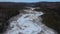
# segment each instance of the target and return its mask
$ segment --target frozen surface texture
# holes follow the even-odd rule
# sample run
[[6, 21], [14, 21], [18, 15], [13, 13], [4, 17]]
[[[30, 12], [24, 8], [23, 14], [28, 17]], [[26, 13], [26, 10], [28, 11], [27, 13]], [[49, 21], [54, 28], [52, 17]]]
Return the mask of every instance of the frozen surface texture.
[[[30, 9], [24, 9], [23, 11], [27, 12], [25, 13], [21, 13], [16, 17], [18, 17], [17, 20], [13, 21], [15, 20], [11, 21], [10, 20], [10, 25], [7, 30], [6, 33], [3, 34], [57, 34], [54, 30], [46, 26], [42, 23], [42, 20], [41, 15], [45, 14], [44, 13], [40, 11], [40, 12], [35, 11], [34, 9], [37, 9], [32, 7], [26, 7]], [[19, 16], [20, 16], [20, 17], [19, 18]], [[13, 19], [13, 18], [12, 17], [12, 19]]]

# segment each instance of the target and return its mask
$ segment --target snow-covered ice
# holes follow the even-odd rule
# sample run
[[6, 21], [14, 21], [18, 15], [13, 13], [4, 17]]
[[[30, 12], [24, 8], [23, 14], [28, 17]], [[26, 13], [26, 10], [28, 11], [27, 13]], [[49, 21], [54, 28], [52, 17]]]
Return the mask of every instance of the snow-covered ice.
[[[19, 15], [17, 17], [20, 16], [17, 20], [14, 21], [14, 20], [10, 22], [10, 25], [7, 30], [4, 34], [38, 34], [39, 33], [39, 34], [58, 34], [52, 29], [47, 27], [47, 26], [44, 25], [42, 22], [42, 18], [40, 16], [44, 14], [43, 12], [37, 12], [37, 11], [34, 11], [35, 8], [30, 8], [29, 10], [26, 9], [24, 11], [27, 12], [25, 15], [24, 13], [21, 13], [21, 16]], [[39, 17], [40, 17], [40, 18]], [[13, 18], [12, 19], [13, 19]]]

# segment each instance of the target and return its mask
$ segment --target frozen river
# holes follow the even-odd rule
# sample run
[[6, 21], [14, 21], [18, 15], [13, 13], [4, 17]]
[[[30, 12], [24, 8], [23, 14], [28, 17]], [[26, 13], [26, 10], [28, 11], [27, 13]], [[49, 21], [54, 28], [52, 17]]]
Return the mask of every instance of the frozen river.
[[23, 12], [18, 15], [19, 16], [13, 17], [16, 19], [15, 21], [12, 17], [12, 21], [10, 21], [10, 24], [7, 30], [4, 34], [57, 34], [54, 30], [48, 27], [42, 23], [43, 18], [42, 20], [41, 15], [45, 14], [44, 13], [40, 11], [38, 12], [33, 9], [38, 9], [40, 8], [27, 7], [29, 9], [26, 9], [22, 10], [26, 13], [23, 13]]

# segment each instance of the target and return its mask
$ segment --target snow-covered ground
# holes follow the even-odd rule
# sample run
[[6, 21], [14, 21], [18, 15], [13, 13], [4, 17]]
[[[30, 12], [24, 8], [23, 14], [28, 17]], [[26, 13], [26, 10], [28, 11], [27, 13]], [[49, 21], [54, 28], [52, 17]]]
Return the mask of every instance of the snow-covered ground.
[[[6, 32], [4, 34], [57, 34], [54, 30], [46, 26], [42, 23], [42, 18], [40, 16], [43, 15], [44, 13], [40, 11], [40, 12], [38, 12], [33, 9], [37, 9], [32, 7], [28, 7], [29, 9], [26, 9], [22, 11], [25, 11], [26, 13], [21, 13], [18, 16], [14, 17], [16, 20], [13, 19], [12, 17], [12, 21], [10, 21], [10, 24]], [[16, 18], [17, 18], [17, 19]]]

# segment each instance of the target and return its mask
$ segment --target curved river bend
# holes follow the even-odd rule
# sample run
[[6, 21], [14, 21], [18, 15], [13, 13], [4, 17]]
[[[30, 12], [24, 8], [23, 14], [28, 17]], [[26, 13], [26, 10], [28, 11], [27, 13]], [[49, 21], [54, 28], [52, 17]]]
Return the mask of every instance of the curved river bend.
[[18, 16], [14, 17], [16, 20], [13, 20], [13, 17], [11, 22], [10, 20], [10, 24], [7, 30], [4, 34], [57, 34], [53, 29], [49, 28], [42, 23], [42, 18], [40, 16], [44, 14], [44, 13], [40, 11], [40, 12], [35, 11], [34, 9], [37, 9], [32, 7], [27, 7], [28, 9], [22, 10], [26, 12], [27, 13], [20, 13]]

